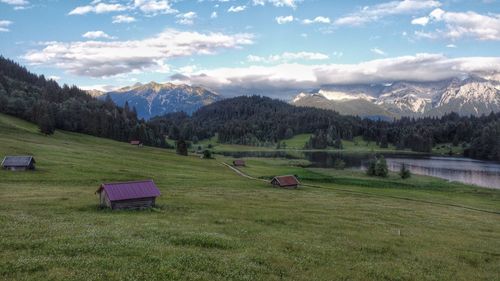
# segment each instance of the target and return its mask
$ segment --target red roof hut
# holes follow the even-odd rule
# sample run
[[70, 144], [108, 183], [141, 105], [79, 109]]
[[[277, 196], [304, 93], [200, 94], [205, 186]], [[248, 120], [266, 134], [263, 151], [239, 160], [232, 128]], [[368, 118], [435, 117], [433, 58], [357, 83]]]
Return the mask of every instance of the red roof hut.
[[289, 175], [285, 175], [287, 176], [278, 176], [274, 177], [271, 181], [271, 184], [276, 187], [295, 188], [297, 188], [300, 183], [295, 176]]
[[99, 196], [101, 206], [106, 206], [112, 209], [140, 209], [154, 207], [156, 198], [162, 194], [152, 180], [146, 180], [144, 181], [121, 182], [113, 183], [103, 183], [96, 192]]
[[244, 160], [240, 159], [237, 159], [233, 161], [233, 166], [238, 167], [242, 167], [246, 166], [246, 164]]
[[134, 140], [130, 141], [130, 144], [133, 145], [138, 146], [142, 146], [142, 142], [138, 140]]

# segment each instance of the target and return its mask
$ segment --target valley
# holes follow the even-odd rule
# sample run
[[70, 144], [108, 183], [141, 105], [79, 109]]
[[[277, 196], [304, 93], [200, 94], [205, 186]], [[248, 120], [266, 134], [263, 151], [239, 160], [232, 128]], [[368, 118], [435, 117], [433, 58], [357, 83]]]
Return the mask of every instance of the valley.
[[[474, 279], [493, 280], [498, 274], [498, 238], [499, 192], [427, 177], [416, 176], [404, 181], [394, 174], [385, 179], [369, 177], [359, 172], [295, 166], [293, 160], [248, 158], [244, 172], [258, 178], [267, 179], [278, 174], [297, 174], [305, 185], [297, 190], [274, 189], [264, 182], [243, 178], [221, 164], [233, 159], [219, 156], [214, 160], [202, 160], [196, 155], [180, 156], [169, 150], [147, 147], [137, 148], [125, 143], [57, 130], [53, 136], [42, 135], [34, 125], [6, 115], [0, 115], [0, 155], [33, 154], [37, 161], [37, 171], [20, 173], [0, 171], [1, 237], [0, 272], [4, 280], [40, 280], [48, 276], [53, 280], [125, 280], [170, 278], [180, 280], [279, 280], [283, 278], [298, 280], [364, 279], [369, 276], [374, 279], [384, 279], [389, 273], [393, 278], [412, 279], [467, 280]], [[114, 212], [98, 208], [95, 191], [101, 182], [117, 181], [152, 178], [162, 191], [157, 208], [147, 211], [124, 211]]]

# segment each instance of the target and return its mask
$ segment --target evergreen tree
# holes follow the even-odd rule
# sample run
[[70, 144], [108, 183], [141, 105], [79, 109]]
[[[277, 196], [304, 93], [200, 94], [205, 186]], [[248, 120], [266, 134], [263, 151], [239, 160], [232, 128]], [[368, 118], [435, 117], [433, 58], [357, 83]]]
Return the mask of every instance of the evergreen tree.
[[346, 165], [345, 161], [341, 160], [343, 159], [338, 158], [336, 159], [335, 160], [333, 165], [334, 169], [341, 170], [343, 170], [344, 169]]
[[406, 179], [411, 177], [411, 173], [409, 169], [408, 169], [404, 163], [403, 163], [400, 170], [399, 174], [402, 179]]
[[381, 177], [387, 177], [388, 175], [388, 168], [387, 163], [384, 157], [381, 155], [377, 160], [375, 170], [375, 175]]
[[204, 150], [203, 153], [203, 159], [212, 159], [213, 157], [212, 158], [212, 153], [211, 151], [207, 149], [208, 150]]
[[368, 176], [375, 176], [376, 174], [376, 170], [377, 160], [375, 157], [374, 159], [370, 159], [368, 163], [367, 171], [366, 172]]
[[185, 141], [181, 139], [176, 142], [176, 153], [180, 155], [187, 156], [188, 154], [188, 145]]
[[45, 113], [41, 115], [38, 120], [38, 124], [40, 132], [46, 135], [50, 135], [54, 133], [55, 129], [54, 123], [50, 117], [48, 113]]

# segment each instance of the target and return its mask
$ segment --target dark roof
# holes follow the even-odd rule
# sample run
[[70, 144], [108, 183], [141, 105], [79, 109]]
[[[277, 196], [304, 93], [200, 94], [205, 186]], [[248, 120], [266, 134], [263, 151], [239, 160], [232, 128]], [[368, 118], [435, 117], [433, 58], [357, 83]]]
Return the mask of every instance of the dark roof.
[[237, 159], [233, 161], [233, 164], [236, 165], [245, 165], [245, 161], [240, 159]]
[[276, 180], [280, 186], [295, 186], [300, 184], [296, 177], [291, 175], [287, 175], [285, 176], [277, 176], [272, 180]]
[[134, 140], [130, 141], [130, 144], [134, 145], [138, 145], [141, 144], [141, 141], [137, 140]]
[[117, 201], [130, 199], [134, 199], [154, 197], [160, 196], [161, 194], [159, 190], [152, 180], [147, 180], [143, 181], [122, 182], [112, 183], [103, 183], [99, 189], [95, 192], [99, 193], [105, 190], [108, 197], [110, 201]]
[[3, 159], [2, 164], [2, 166], [7, 167], [28, 167], [31, 163], [31, 162], [35, 163], [35, 159], [31, 156], [7, 156]]

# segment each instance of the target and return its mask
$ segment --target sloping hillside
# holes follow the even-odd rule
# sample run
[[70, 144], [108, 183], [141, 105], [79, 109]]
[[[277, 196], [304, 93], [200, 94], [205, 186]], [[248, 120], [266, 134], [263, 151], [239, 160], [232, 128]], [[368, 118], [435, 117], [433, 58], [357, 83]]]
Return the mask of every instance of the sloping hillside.
[[[0, 155], [33, 154], [37, 161], [37, 172], [15, 172], [0, 170], [0, 273], [2, 280], [324, 280], [340, 279], [361, 280], [384, 280], [388, 278], [406, 280], [494, 280], [500, 273], [498, 266], [500, 258], [499, 192], [449, 183], [440, 180], [416, 177], [404, 182], [393, 175], [387, 179], [376, 180], [351, 171], [327, 171], [290, 166], [288, 160], [248, 159], [244, 173], [266, 178], [277, 174], [296, 173], [305, 183], [323, 187], [304, 186], [297, 190], [273, 189], [263, 182], [250, 180], [239, 176], [219, 163], [230, 159], [203, 160], [198, 157], [181, 157], [168, 150], [147, 147], [137, 148], [124, 143], [59, 130], [52, 136], [41, 135], [34, 125], [0, 113]], [[112, 211], [98, 209], [94, 192], [101, 182], [153, 178], [162, 192], [158, 208], [150, 211]]]

